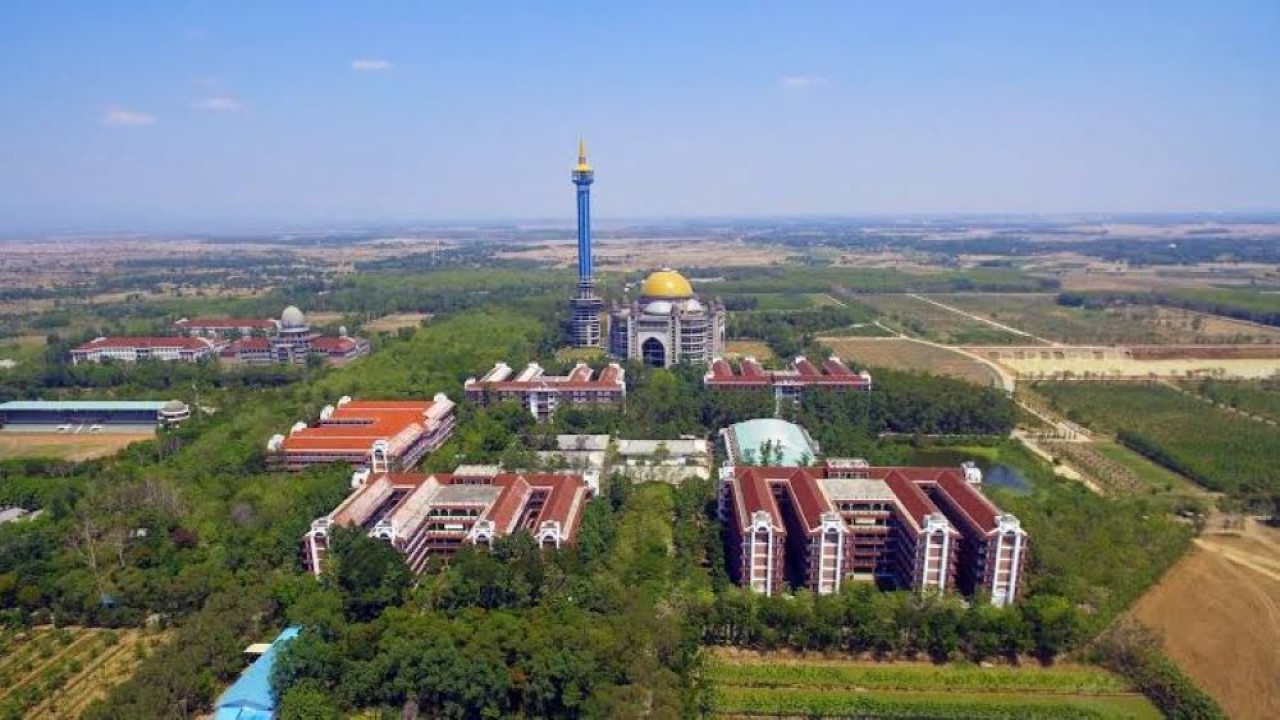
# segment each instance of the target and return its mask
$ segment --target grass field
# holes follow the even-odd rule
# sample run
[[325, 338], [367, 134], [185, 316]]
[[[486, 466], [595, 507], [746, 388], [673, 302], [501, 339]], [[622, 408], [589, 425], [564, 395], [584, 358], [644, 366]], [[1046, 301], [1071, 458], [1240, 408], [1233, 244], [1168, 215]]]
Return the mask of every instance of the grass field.
[[382, 316], [364, 324], [365, 329], [371, 332], [394, 332], [402, 328], [416, 328], [424, 321], [431, 317], [426, 313], [396, 313]]
[[716, 687], [716, 711], [723, 716], [803, 717], [832, 716], [975, 718], [1157, 718], [1161, 715], [1122, 678], [1096, 667], [1064, 665], [1053, 667], [986, 667], [799, 658], [723, 651], [710, 663], [709, 676]]
[[76, 718], [92, 700], [105, 695], [108, 690], [126, 680], [137, 665], [160, 644], [167, 641], [168, 635], [137, 630], [63, 629], [41, 628], [24, 632], [6, 631], [0, 636], [0, 719], [35, 718]]
[[828, 346], [841, 358], [856, 365], [873, 368], [881, 367], [899, 370], [920, 371], [955, 377], [977, 384], [986, 386], [998, 384], [998, 380], [993, 370], [973, 359], [957, 352], [907, 339], [897, 338], [868, 338], [824, 336], [817, 339], [824, 345]]
[[[944, 344], [969, 345], [1028, 344], [1027, 338], [1013, 334], [906, 294], [859, 295], [859, 301], [874, 308], [883, 315], [882, 322], [891, 327], [908, 334]], [[949, 300], [952, 296], [938, 296]]]
[[949, 305], [1054, 341], [1069, 344], [1183, 344], [1261, 342], [1280, 342], [1280, 331], [1229, 319], [1173, 308], [1135, 305], [1099, 310], [1060, 306], [1053, 294], [948, 294], [936, 298]]
[[1280, 717], [1280, 636], [1280, 531], [1250, 523], [1242, 537], [1203, 534], [1191, 551], [1135, 605], [1133, 613], [1140, 621], [1162, 633], [1168, 655], [1227, 711], [1232, 718], [1264, 720]]
[[0, 432], [0, 459], [23, 457], [42, 457], [81, 461], [111, 455], [133, 443], [154, 438], [154, 433], [125, 433], [75, 434]]
[[1213, 490], [1242, 494], [1275, 491], [1280, 485], [1273, 468], [1280, 442], [1280, 430], [1205, 404], [1170, 387], [1152, 384], [1044, 383], [1036, 388], [1070, 419], [1106, 433], [1124, 432], [1146, 444], [1143, 454]]
[[729, 340], [725, 342], [725, 354], [731, 358], [738, 358], [750, 356], [761, 362], [774, 358], [774, 354], [767, 344], [762, 341], [741, 339], [739, 340]]

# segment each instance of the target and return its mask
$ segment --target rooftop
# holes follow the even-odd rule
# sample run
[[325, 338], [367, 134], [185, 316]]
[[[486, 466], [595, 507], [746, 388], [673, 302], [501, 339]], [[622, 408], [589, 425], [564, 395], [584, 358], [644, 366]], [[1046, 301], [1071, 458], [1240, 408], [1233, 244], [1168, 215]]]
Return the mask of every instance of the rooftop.
[[0, 412], [11, 411], [82, 411], [86, 412], [135, 411], [151, 411], [158, 412], [172, 401], [160, 400], [131, 401], [81, 400], [55, 401], [36, 400], [21, 400], [0, 403]]
[[219, 697], [216, 707], [215, 720], [269, 720], [274, 717], [276, 702], [271, 686], [271, 673], [279, 648], [298, 635], [300, 628], [296, 626], [285, 629], [272, 643], [270, 647], [252, 663], [234, 683]]
[[767, 442], [772, 443], [774, 455], [770, 460], [770, 465], [794, 467], [813, 461], [817, 454], [816, 450], [805, 432], [800, 426], [781, 420], [770, 418], [763, 418], [745, 421], [732, 425], [725, 431], [731, 438], [731, 453], [735, 453], [734, 462], [742, 462], [749, 453], [758, 460], [761, 447]]

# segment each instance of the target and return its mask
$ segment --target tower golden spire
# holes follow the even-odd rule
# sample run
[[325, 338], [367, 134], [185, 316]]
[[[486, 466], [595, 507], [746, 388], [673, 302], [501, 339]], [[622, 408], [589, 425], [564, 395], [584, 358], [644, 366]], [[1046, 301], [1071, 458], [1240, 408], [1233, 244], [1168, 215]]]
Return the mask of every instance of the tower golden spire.
[[589, 171], [593, 168], [587, 163], [587, 158], [585, 140], [580, 138], [578, 150], [578, 163], [574, 170], [582, 172]]

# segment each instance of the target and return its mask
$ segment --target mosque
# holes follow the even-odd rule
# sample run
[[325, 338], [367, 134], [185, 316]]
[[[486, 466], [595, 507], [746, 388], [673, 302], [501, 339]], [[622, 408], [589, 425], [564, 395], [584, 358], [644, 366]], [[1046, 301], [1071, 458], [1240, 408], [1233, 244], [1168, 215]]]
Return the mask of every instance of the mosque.
[[725, 313], [723, 305], [718, 299], [705, 303], [697, 298], [689, 281], [676, 271], [665, 268], [649, 275], [641, 286], [639, 297], [628, 304], [616, 305], [611, 309], [609, 323], [609, 352], [616, 357], [641, 360], [649, 366], [666, 367], [681, 363], [707, 364], [724, 353]]
[[[675, 270], [664, 268], [649, 275], [641, 285], [639, 297], [627, 303], [615, 303], [608, 315], [607, 351], [616, 358], [640, 360], [649, 366], [666, 367], [681, 363], [707, 364], [724, 353], [725, 309], [719, 299], [705, 303], [697, 298], [689, 281]], [[571, 175], [577, 190], [578, 266], [579, 276], [577, 291], [571, 302], [574, 345], [578, 347], [599, 347], [605, 335], [601, 330], [601, 310], [604, 302], [595, 294], [591, 240], [590, 207], [590, 187], [594, 180], [594, 169], [587, 162], [585, 146], [580, 142], [578, 162]]]

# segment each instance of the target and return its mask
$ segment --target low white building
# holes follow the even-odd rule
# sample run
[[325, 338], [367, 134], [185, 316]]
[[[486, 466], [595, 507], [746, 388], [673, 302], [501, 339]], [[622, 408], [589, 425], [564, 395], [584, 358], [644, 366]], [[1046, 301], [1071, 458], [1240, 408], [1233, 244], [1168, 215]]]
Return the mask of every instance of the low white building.
[[678, 484], [688, 477], [711, 478], [712, 452], [709, 441], [693, 438], [657, 440], [612, 438], [608, 435], [557, 435], [556, 449], [537, 453], [543, 465], [581, 471], [591, 485], [598, 486], [598, 478], [616, 471], [634, 482], [657, 481]]

